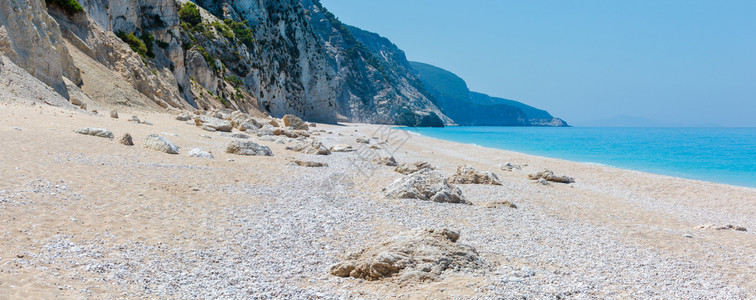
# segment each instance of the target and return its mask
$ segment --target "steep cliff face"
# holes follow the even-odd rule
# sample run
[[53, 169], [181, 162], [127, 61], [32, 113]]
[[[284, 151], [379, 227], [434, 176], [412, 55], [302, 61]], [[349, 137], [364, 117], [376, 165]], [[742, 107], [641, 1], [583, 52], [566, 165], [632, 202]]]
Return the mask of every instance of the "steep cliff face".
[[[332, 123], [346, 121], [417, 126], [442, 126], [455, 122], [441, 111], [400, 49], [383, 37], [342, 23], [316, 0], [151, 0], [79, 0], [83, 12], [72, 12], [53, 4], [45, 6], [40, 0], [9, 0], [0, 4], [0, 35], [10, 37], [0, 40], [0, 49], [18, 64], [66, 96], [67, 91], [63, 76], [72, 80], [70, 87], [76, 90], [80, 87], [89, 100], [119, 105], [147, 105], [151, 102], [162, 107], [207, 109], [228, 108], [246, 111], [259, 110], [279, 117], [291, 113], [312, 121]], [[82, 80], [76, 65], [88, 70]], [[32, 25], [24, 24], [25, 17], [32, 20]]]
[[452, 123], [429, 99], [427, 93], [421, 89], [416, 76], [408, 66], [404, 53], [389, 41], [377, 35], [343, 24], [317, 1], [310, 2], [305, 0], [303, 4], [308, 10], [308, 15], [315, 32], [325, 45], [329, 64], [337, 71], [340, 90], [338, 101], [340, 113], [353, 121], [407, 125], [412, 126], [441, 126]]
[[[406, 67], [406, 58], [401, 54], [406, 69], [395, 68], [394, 56], [377, 56], [363, 43], [373, 37], [358, 39], [353, 31], [339, 21], [316, 1], [304, 0], [275, 1], [269, 0], [253, 0], [217, 1], [201, 0], [197, 3], [215, 16], [236, 22], [247, 21], [254, 34], [255, 42], [254, 47], [234, 50], [252, 62], [246, 65], [245, 60], [231, 58], [222, 62], [234, 75], [244, 79], [245, 86], [258, 99], [261, 108], [279, 116], [286, 113], [293, 113], [314, 121], [333, 122], [337, 120], [417, 126], [440, 126], [451, 122], [416, 86], [418, 81]], [[203, 42], [204, 49], [211, 55], [221, 57], [225, 50]], [[395, 53], [401, 52], [387, 40], [383, 44], [391, 45]]]
[[517, 101], [493, 97], [481, 93], [471, 92], [465, 81], [453, 73], [431, 65], [417, 62], [410, 62], [411, 66], [418, 72], [423, 83], [436, 100], [439, 107], [459, 125], [474, 126], [569, 126], [562, 120], [554, 117], [545, 110], [538, 109]]
[[[174, 76], [164, 70], [169, 59], [148, 61], [144, 60], [119, 39], [114, 33], [103, 29], [104, 26], [124, 29], [141, 26], [141, 19], [134, 20], [119, 16], [113, 19], [121, 21], [115, 23], [104, 20], [97, 20], [88, 13], [71, 14], [55, 6], [49, 6], [48, 13], [55, 18], [60, 25], [63, 36], [68, 43], [120, 76], [136, 90], [155, 103], [163, 107], [187, 107], [186, 103], [180, 94], [176, 85]], [[111, 8], [124, 11], [135, 11], [140, 7], [140, 3], [135, 1], [122, 1], [125, 3], [111, 3], [106, 0], [81, 1], [86, 9], [91, 9], [96, 12], [107, 11]], [[162, 23], [160, 27], [153, 27], [154, 32], [171, 30], [170, 24]], [[124, 4], [117, 8], [113, 4]], [[138, 18], [144, 14], [137, 14]], [[176, 48], [180, 48], [176, 42]]]
[[67, 77], [73, 82], [77, 83], [81, 81], [79, 70], [75, 67], [72, 59], [67, 50], [63, 45], [61, 33], [55, 20], [47, 14], [43, 0], [2, 0], [0, 4], [0, 52], [6, 56], [17, 65], [52, 88], [65, 98], [69, 98], [63, 76]]

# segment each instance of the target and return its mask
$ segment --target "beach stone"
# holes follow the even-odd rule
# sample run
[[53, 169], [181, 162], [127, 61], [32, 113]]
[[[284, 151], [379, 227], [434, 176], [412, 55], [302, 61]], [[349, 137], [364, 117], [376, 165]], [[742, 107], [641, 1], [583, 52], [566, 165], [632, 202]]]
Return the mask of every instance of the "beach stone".
[[471, 166], [467, 165], [460, 165], [457, 169], [456, 173], [449, 178], [449, 182], [453, 184], [478, 184], [499, 185], [503, 185], [495, 173], [489, 172], [482, 172], [475, 169]]
[[573, 183], [575, 182], [573, 178], [565, 176], [559, 176], [555, 175], [552, 171], [548, 170], [545, 170], [534, 174], [530, 174], [528, 177], [532, 180], [536, 180], [543, 179], [547, 181], [562, 183]]
[[291, 150], [304, 153], [305, 154], [330, 155], [331, 151], [322, 144], [319, 140], [315, 139], [307, 139], [303, 140], [299, 140], [296, 144], [291, 147]]
[[357, 138], [356, 141], [358, 143], [364, 144], [368, 144], [370, 143], [369, 139], [363, 138]]
[[410, 174], [426, 169], [434, 169], [430, 163], [426, 162], [416, 162], [414, 163], [403, 163], [395, 168], [395, 171], [402, 174], [406, 175]]
[[110, 113], [110, 117], [113, 118], [118, 119], [119, 117], [118, 112], [116, 110], [112, 110]]
[[248, 122], [242, 122], [244, 123], [240, 123], [236, 128], [240, 131], [254, 131], [255, 134], [257, 130], [257, 129], [262, 127], [263, 126], [258, 126], [259, 124], [252, 123]]
[[267, 123], [273, 127], [280, 127], [279, 123], [275, 120], [271, 120]]
[[85, 135], [89, 135], [99, 137], [112, 139], [114, 138], [114, 134], [110, 131], [106, 129], [98, 128], [82, 128], [84, 129], [79, 129], [73, 132]]
[[273, 154], [269, 147], [260, 145], [254, 142], [250, 141], [240, 141], [236, 140], [238, 141], [233, 141], [227, 146], [226, 153], [249, 156], [273, 156]]
[[283, 116], [282, 120], [284, 124], [284, 126], [294, 128], [292, 129], [299, 130], [309, 130], [309, 128], [307, 124], [298, 117], [294, 115], [288, 114]]
[[309, 126], [310, 127], [314, 127], [312, 128], [317, 127], [317, 124], [315, 123], [309, 123], [308, 127]]
[[725, 225], [715, 225], [710, 223], [708, 224], [702, 225], [697, 228], [702, 229], [707, 229], [724, 230], [728, 230], [741, 231], [746, 232], [747, 230], [745, 227], [736, 225], [729, 224]]
[[395, 167], [397, 166], [397, 162], [393, 156], [387, 156], [383, 157], [380, 157], [373, 159], [373, 162], [380, 165], [391, 166]]
[[186, 154], [191, 157], [192, 157], [208, 159], [214, 159], [214, 157], [211, 152], [200, 150], [202, 149], [196, 148], [191, 150]]
[[328, 164], [319, 162], [307, 161], [296, 160], [292, 162], [298, 166], [307, 167], [328, 167]]
[[351, 152], [355, 150], [352, 147], [352, 146], [345, 144], [339, 144], [332, 146], [330, 149], [331, 152]]
[[457, 242], [460, 236], [457, 232], [447, 229], [430, 229], [424, 228], [403, 233], [362, 249], [357, 252], [347, 254], [342, 262], [333, 265], [329, 270], [332, 275], [342, 277], [353, 277], [372, 281], [398, 276], [403, 283], [429, 281], [433, 281], [446, 272], [469, 271], [487, 268], [487, 264], [481, 259], [475, 248]]
[[80, 107], [82, 110], [86, 110], [87, 109], [87, 105], [86, 103], [82, 103], [81, 102]]
[[182, 113], [176, 117], [176, 120], [181, 121], [188, 121], [192, 119], [193, 117], [193, 115], [189, 113]]
[[244, 139], [249, 139], [250, 137], [249, 135], [238, 133], [233, 133], [235, 134], [231, 134], [231, 137], [235, 138]]
[[307, 131], [299, 130], [290, 130], [279, 128], [274, 128], [272, 132], [273, 132], [273, 135], [280, 136], [285, 136], [291, 138], [306, 137], [310, 137], [310, 135]]
[[545, 185], [543, 186], [550, 185], [550, 183], [546, 180], [543, 178], [539, 178], [536, 182], [536, 184]]
[[487, 208], [497, 208], [504, 207], [513, 208], [517, 208], [517, 206], [513, 203], [509, 201], [505, 200], [498, 200], [500, 201], [496, 201], [488, 203], [486, 205]]
[[513, 164], [509, 162], [504, 163], [506, 164], [502, 164], [498, 165], [500, 169], [507, 171], [512, 171], [516, 169], [519, 170], [521, 170], [521, 166], [516, 164]]
[[262, 126], [253, 118], [249, 115], [236, 111], [231, 116], [229, 120], [233, 128], [237, 128], [237, 129], [241, 130], [243, 124], [244, 126], [244, 130], [253, 128], [251, 127], [258, 128]]
[[129, 120], [128, 121], [128, 122], [139, 123], [141, 122], [139, 118], [138, 117], [134, 115], [135, 116], [131, 116]]
[[77, 97], [72, 97], [74, 96], [70, 97], [70, 102], [72, 105], [79, 106], [80, 106], [84, 103]]
[[143, 120], [140, 122], [139, 123], [144, 125], [148, 125], [152, 126], [154, 124], [150, 122], [145, 120]]
[[457, 188], [449, 185], [446, 179], [439, 172], [429, 169], [424, 169], [396, 180], [385, 189], [385, 196], [389, 198], [408, 199], [414, 199], [444, 203], [453, 203], [472, 204], [464, 198], [461, 191]]
[[265, 136], [271, 136], [275, 134], [273, 132], [275, 128], [272, 126], [268, 124], [266, 124], [260, 128], [257, 132], [256, 134], [260, 137]]
[[194, 121], [196, 126], [203, 127], [211, 128], [217, 131], [226, 132], [231, 132], [233, 129], [233, 127], [229, 121], [218, 118], [206, 116], [195, 116]]
[[178, 147], [174, 144], [168, 140], [160, 136], [155, 134], [151, 134], [146, 137], [143, 146], [148, 149], [152, 149], [153, 150], [170, 154], [178, 154]]
[[132, 137], [129, 133], [124, 133], [119, 139], [119, 143], [128, 146], [132, 146], [134, 145]]

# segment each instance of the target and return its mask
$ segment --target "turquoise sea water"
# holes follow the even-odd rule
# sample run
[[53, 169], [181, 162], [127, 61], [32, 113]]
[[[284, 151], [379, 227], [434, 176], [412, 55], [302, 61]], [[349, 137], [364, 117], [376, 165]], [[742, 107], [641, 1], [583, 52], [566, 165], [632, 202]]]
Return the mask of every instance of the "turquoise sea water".
[[756, 128], [582, 128], [578, 127], [566, 128], [536, 127], [448, 127], [444, 128], [405, 128], [410, 131], [434, 138], [520, 152], [535, 155], [581, 162], [597, 163], [615, 167], [659, 174], [756, 188]]

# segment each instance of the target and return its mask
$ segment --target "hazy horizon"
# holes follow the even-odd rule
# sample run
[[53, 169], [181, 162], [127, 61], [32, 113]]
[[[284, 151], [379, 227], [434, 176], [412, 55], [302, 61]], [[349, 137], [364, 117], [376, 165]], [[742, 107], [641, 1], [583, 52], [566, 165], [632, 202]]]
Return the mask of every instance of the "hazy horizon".
[[347, 24], [377, 33], [388, 38], [406, 52], [408, 60], [428, 63], [455, 73], [467, 82], [471, 90], [523, 102], [546, 110], [572, 124], [578, 124], [624, 116], [646, 119], [676, 126], [714, 124], [723, 126], [756, 127], [756, 34], [756, 1], [708, 2], [704, 1], [624, 2], [584, 1], [477, 1], [463, 4], [447, 0], [433, 1], [426, 0], [406, 1], [390, 0], [378, 2], [338, 0], [322, 0], [323, 5]]

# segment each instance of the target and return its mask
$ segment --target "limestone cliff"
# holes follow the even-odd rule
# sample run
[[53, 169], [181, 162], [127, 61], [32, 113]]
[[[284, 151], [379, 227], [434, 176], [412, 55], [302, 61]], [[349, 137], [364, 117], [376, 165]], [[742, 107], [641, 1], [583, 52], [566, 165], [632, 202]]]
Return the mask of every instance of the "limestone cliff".
[[48, 85], [65, 98], [69, 98], [63, 76], [78, 84], [81, 81], [79, 71], [74, 65], [73, 61], [62, 41], [61, 33], [55, 20], [48, 15], [42, 0], [2, 0], [0, 4], [0, 53], [8, 57], [12, 62], [25, 70], [30, 74]]
[[[458, 123], [473, 124], [460, 114], [464, 107], [444, 107], [426, 85], [400, 49], [386, 38], [342, 23], [316, 0], [126, 0], [77, 0], [81, 7], [73, 9], [36, 0], [8, 0], [0, 3], [0, 53], [66, 97], [72, 92], [88, 101], [115, 106], [121, 105], [189, 109], [229, 108], [249, 112], [256, 111], [280, 117], [286, 114], [294, 114], [310, 121], [331, 123], [345, 121], [416, 126], [441, 126]], [[508, 104], [494, 103], [496, 110], [479, 112], [482, 119], [510, 120], [498, 125], [521, 125], [530, 121], [521, 110]]]

